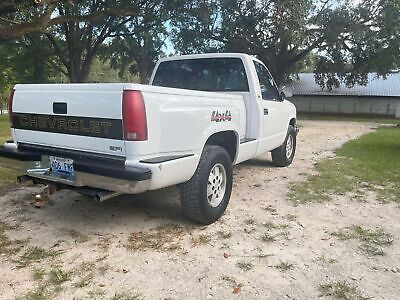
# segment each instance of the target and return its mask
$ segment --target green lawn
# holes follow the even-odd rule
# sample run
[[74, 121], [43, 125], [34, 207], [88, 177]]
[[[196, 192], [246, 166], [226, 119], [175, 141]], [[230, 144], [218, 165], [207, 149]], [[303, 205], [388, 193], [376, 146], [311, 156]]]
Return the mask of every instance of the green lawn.
[[317, 202], [321, 202], [329, 200], [333, 194], [343, 194], [347, 192], [354, 192], [353, 197], [362, 201], [367, 191], [376, 191], [380, 202], [393, 201], [400, 202], [400, 127], [386, 127], [380, 128], [375, 132], [363, 136], [359, 139], [346, 143], [342, 148], [336, 151], [337, 157], [325, 160], [315, 165], [319, 174], [308, 176], [305, 182], [291, 184], [288, 197], [297, 203]]
[[390, 118], [361, 116], [343, 115], [315, 114], [299, 113], [298, 116], [299, 120], [311, 120], [334, 121], [343, 121], [366, 122], [370, 122], [382, 124], [400, 124], [400, 119]]
[[[0, 194], [3, 194], [7, 189], [9, 187], [15, 184], [16, 180], [16, 176], [19, 175], [16, 171], [0, 167]], [[0, 115], [0, 144], [2, 145], [3, 143], [11, 138], [10, 133], [11, 135], [10, 129], [8, 115]]]
[[6, 140], [10, 139], [11, 132], [10, 131], [10, 125], [9, 121], [8, 114], [4, 115], [0, 115], [0, 144], [3, 144]]

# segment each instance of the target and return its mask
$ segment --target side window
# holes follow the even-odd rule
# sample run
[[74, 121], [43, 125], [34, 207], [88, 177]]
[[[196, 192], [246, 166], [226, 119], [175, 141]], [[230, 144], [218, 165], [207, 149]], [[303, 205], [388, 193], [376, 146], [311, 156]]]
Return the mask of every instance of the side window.
[[254, 62], [255, 68], [257, 73], [261, 89], [263, 101], [264, 100], [278, 101], [279, 99], [279, 92], [270, 74], [266, 68], [261, 64], [255, 61]]

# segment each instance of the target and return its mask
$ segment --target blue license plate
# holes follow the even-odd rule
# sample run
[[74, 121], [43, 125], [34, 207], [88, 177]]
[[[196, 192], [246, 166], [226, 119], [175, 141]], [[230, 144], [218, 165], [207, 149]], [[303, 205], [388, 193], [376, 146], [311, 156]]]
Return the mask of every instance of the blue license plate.
[[62, 158], [58, 157], [50, 156], [50, 161], [51, 171], [55, 176], [60, 177], [64, 179], [73, 180], [75, 179], [75, 172], [73, 166], [73, 160], [71, 159]]

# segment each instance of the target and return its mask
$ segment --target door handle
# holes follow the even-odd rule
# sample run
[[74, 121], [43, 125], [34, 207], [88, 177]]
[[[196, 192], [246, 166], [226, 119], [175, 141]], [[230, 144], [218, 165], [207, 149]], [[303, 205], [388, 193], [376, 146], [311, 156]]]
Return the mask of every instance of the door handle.
[[264, 115], [268, 115], [269, 113], [269, 112], [268, 108], [264, 108]]

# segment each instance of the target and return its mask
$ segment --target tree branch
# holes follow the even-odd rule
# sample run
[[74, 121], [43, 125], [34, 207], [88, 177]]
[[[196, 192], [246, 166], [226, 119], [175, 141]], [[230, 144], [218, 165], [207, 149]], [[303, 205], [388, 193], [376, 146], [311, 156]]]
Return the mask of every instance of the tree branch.
[[[52, 26], [70, 22], [82, 22], [97, 21], [105, 18], [106, 17], [117, 17], [121, 18], [129, 16], [136, 16], [140, 13], [137, 9], [130, 7], [132, 9], [127, 9], [127, 7], [119, 8], [110, 8], [106, 10], [95, 12], [89, 15], [59, 15], [52, 18], [52, 15], [56, 6], [55, 4], [51, 4], [46, 10], [46, 12], [31, 22], [15, 24], [16, 21], [12, 21], [15, 23], [0, 28], [0, 40], [12, 39], [24, 35], [35, 32], [44, 32], [47, 28]], [[60, 1], [54, 1], [58, 3]]]

